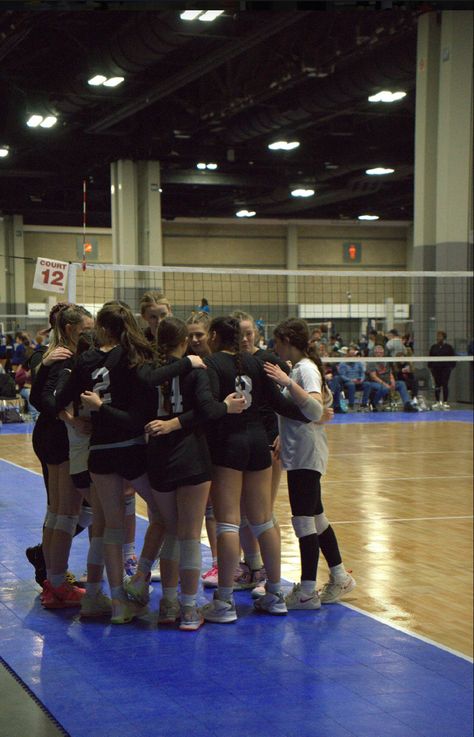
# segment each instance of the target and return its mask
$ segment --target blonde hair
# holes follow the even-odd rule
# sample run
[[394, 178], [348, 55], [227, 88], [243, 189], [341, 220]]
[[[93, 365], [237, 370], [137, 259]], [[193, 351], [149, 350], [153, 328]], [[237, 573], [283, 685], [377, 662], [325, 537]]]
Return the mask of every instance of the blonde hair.
[[162, 293], [155, 291], [147, 291], [142, 297], [140, 303], [140, 313], [142, 317], [143, 317], [147, 309], [154, 306], [159, 305], [163, 305], [167, 307], [170, 312], [172, 311], [170, 301]]
[[49, 356], [54, 349], [61, 346], [67, 348], [71, 348], [71, 342], [66, 332], [67, 325], [77, 325], [81, 323], [86, 316], [91, 315], [83, 307], [73, 304], [63, 304], [56, 310], [53, 328], [48, 347], [43, 358]]
[[186, 319], [185, 323], [187, 326], [199, 324], [203, 326], [207, 332], [209, 332], [210, 320], [209, 316], [205, 313], [200, 312], [198, 313], [193, 313]]

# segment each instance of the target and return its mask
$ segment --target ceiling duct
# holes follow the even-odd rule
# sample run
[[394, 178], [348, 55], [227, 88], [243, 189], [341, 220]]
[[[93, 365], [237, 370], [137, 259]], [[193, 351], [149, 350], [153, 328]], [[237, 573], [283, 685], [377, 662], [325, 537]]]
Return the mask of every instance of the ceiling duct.
[[[410, 88], [414, 83], [414, 71], [416, 64], [416, 53], [415, 42], [379, 49], [356, 65], [344, 68], [329, 77], [312, 81], [306, 84], [291, 96], [296, 103], [291, 109], [281, 110], [277, 108], [261, 110], [251, 116], [247, 115], [227, 130], [225, 137], [227, 145], [246, 141], [256, 137], [287, 129], [291, 130], [308, 121], [316, 124], [315, 115], [329, 114], [333, 117], [343, 114], [368, 97], [371, 92], [383, 88], [395, 88], [399, 85]], [[287, 101], [289, 95], [285, 93], [280, 99]], [[416, 29], [412, 35], [415, 39]]]

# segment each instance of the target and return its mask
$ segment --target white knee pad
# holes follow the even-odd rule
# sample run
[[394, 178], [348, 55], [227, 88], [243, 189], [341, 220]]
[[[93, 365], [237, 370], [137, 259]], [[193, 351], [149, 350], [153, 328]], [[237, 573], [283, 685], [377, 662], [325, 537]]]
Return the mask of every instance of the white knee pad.
[[233, 533], [238, 534], [240, 529], [238, 524], [229, 523], [225, 522], [216, 522], [216, 535], [218, 538], [221, 534], [230, 532]]
[[82, 506], [78, 519], [78, 523], [81, 527], [85, 528], [89, 527], [92, 523], [92, 507], [88, 506]]
[[314, 516], [315, 521], [316, 531], [318, 535], [320, 535], [325, 532], [328, 527], [329, 527], [330, 523], [325, 514], [324, 513]]
[[135, 513], [135, 493], [134, 495], [128, 496], [125, 497], [125, 515], [134, 515]]
[[239, 524], [240, 529], [243, 529], [249, 526], [249, 522], [246, 516], [242, 516], [240, 522], [240, 526]]
[[104, 530], [104, 534], [103, 539], [104, 544], [111, 544], [123, 546], [124, 538], [124, 532], [123, 528], [110, 528], [106, 527]]
[[180, 569], [187, 570], [201, 570], [201, 545], [199, 540], [183, 540], [179, 541], [180, 557]]
[[48, 510], [46, 514], [44, 523], [44, 527], [48, 529], [53, 529], [55, 528], [56, 520], [57, 515], [54, 513]]
[[249, 523], [249, 525], [254, 535], [257, 539], [266, 531], [274, 527], [274, 521], [272, 517], [271, 519], [264, 523], [256, 525]]
[[215, 519], [214, 514], [213, 506], [214, 505], [210, 504], [206, 506], [205, 515], [205, 519], [207, 520], [211, 520]]
[[103, 551], [103, 547], [104, 541], [102, 537], [93, 537], [90, 541], [89, 551], [88, 552], [87, 563], [93, 565], [103, 565], [104, 560]]
[[179, 561], [180, 557], [180, 550], [179, 543], [177, 537], [172, 535], [166, 534], [164, 538], [163, 544], [160, 553], [160, 558], [166, 560]]
[[77, 525], [78, 519], [78, 515], [57, 515], [56, 518], [55, 530], [60, 530], [65, 532], [72, 536], [74, 535]]
[[316, 533], [316, 529], [315, 518], [312, 516], [293, 516], [292, 519], [292, 524], [297, 538], [302, 538]]

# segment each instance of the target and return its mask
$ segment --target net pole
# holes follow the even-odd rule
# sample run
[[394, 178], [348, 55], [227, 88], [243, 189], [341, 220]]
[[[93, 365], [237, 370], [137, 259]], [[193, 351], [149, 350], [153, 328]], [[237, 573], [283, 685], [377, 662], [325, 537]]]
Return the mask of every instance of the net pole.
[[85, 273], [87, 265], [86, 264], [86, 230], [87, 208], [87, 184], [86, 179], [83, 179], [83, 205], [82, 209], [83, 219], [83, 232], [82, 255], [82, 270], [83, 274], [82, 283], [82, 299], [83, 305], [85, 302]]

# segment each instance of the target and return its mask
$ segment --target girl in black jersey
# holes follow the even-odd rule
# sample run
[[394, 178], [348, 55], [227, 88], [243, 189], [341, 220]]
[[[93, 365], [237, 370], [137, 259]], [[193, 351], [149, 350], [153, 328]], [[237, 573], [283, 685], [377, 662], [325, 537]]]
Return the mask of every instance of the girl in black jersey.
[[[42, 547], [46, 565], [47, 579], [43, 585], [42, 605], [46, 608], [60, 608], [80, 605], [85, 590], [71, 585], [65, 578], [72, 538], [75, 533], [83, 498], [81, 493], [75, 488], [70, 476], [68, 435], [64, 423], [58, 416], [54, 396], [59, 376], [64, 367], [71, 364], [76, 347], [82, 333], [91, 329], [94, 321], [83, 308], [75, 305], [64, 304], [55, 316], [53, 334], [31, 391], [31, 400], [40, 413], [33, 432], [33, 446], [37, 455], [47, 465], [48, 489], [48, 508], [44, 524]], [[70, 420], [79, 428], [84, 429], [82, 422], [78, 417]]]
[[[143, 367], [153, 359], [153, 350], [142, 334], [131, 311], [122, 302], [106, 303], [97, 316], [97, 339], [102, 347], [87, 351], [78, 358], [68, 383], [57, 397], [57, 406], [62, 408], [78, 397], [92, 409], [97, 409], [95, 402], [100, 405], [99, 411], [92, 412], [92, 429], [89, 460], [89, 468], [105, 522], [103, 538], [103, 554], [112, 597], [112, 624], [127, 623], [144, 612], [143, 608], [127, 599], [123, 585], [123, 572], [122, 551], [124, 531], [124, 508], [123, 479], [127, 479], [152, 508], [154, 503], [146, 473], [146, 451], [142, 424], [131, 422], [120, 428], [107, 411], [117, 410], [129, 414], [136, 393], [134, 389], [138, 367]], [[164, 380], [191, 369], [191, 363], [187, 360], [178, 365], [163, 369], [160, 375]], [[99, 560], [101, 543], [99, 538], [91, 555]]]
[[[266, 575], [261, 556], [259, 545], [248, 524], [247, 516], [244, 509], [241, 509], [240, 540], [244, 554], [245, 562], [239, 564], [239, 568], [234, 578], [235, 588], [244, 589], [258, 589], [255, 595], [261, 595], [265, 593], [264, 586]], [[233, 311], [232, 316], [239, 320], [241, 332], [241, 349], [263, 362], [268, 361], [277, 364], [289, 375], [289, 367], [272, 352], [258, 348], [256, 342], [260, 334], [256, 327], [254, 319], [251, 315], [241, 310]], [[262, 406], [260, 410], [261, 418], [266, 430], [268, 442], [272, 458], [271, 495], [272, 514], [282, 474], [282, 470], [278, 450], [278, 420], [275, 411], [269, 406]], [[280, 530], [277, 522], [274, 518], [276, 528], [280, 536]]]
[[[240, 415], [226, 417], [214, 424], [208, 438], [213, 465], [212, 494], [217, 524], [219, 575], [219, 585], [213, 601], [202, 609], [207, 621], [225, 623], [235, 621], [237, 616], [232, 594], [234, 573], [239, 559], [239, 543], [240, 501], [242, 495], [251, 529], [259, 541], [268, 577], [265, 596], [255, 603], [256, 609], [274, 614], [286, 614], [287, 610], [280, 588], [280, 540], [271, 514], [271, 459], [266, 432], [261, 419], [259, 408], [264, 403], [270, 404], [275, 410], [304, 421], [305, 417], [295, 406], [291, 406], [267, 379], [261, 363], [250, 355], [240, 352], [240, 321], [230, 317], [219, 317], [211, 321], [209, 345], [214, 354], [206, 360], [211, 386], [216, 399], [221, 399], [236, 388], [246, 402], [246, 410]], [[301, 408], [305, 411], [311, 403], [304, 401]]]
[[147, 327], [144, 332], [147, 339], [152, 343], [156, 343], [157, 330], [160, 321], [166, 317], [172, 315], [171, 305], [168, 299], [162, 294], [156, 291], [149, 291], [144, 294], [140, 302], [140, 313], [143, 320], [147, 323]]
[[[204, 313], [193, 313], [186, 321], [188, 332], [188, 353], [198, 355], [203, 359], [211, 353], [208, 343], [210, 318]], [[213, 587], [217, 586], [218, 580], [217, 555], [217, 547], [216, 524], [212, 504], [211, 496], [209, 495], [205, 513], [206, 530], [212, 557], [212, 564], [210, 568], [202, 574], [203, 585], [207, 587]]]

